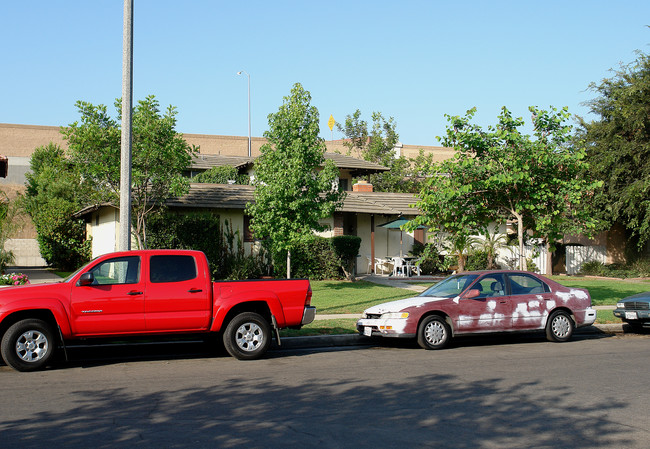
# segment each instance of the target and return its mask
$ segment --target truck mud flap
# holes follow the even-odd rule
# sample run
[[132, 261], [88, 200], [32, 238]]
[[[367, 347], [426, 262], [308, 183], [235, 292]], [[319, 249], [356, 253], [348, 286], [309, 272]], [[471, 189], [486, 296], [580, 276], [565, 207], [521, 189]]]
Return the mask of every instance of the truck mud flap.
[[67, 352], [67, 350], [60, 326], [58, 324], [57, 327], [59, 334], [60, 340], [64, 355], [65, 361], [68, 362], [69, 360]]
[[271, 315], [272, 325], [275, 335], [278, 346], [281, 346], [281, 342], [279, 330], [276, 319], [274, 315]]

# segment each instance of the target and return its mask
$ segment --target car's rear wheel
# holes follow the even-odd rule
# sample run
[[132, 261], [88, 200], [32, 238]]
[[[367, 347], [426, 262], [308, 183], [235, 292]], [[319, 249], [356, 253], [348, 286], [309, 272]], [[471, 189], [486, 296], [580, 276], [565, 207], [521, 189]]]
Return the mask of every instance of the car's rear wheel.
[[426, 317], [420, 324], [418, 328], [417, 339], [419, 345], [425, 349], [441, 349], [447, 346], [451, 338], [451, 328], [442, 316], [432, 315], [433, 316]]
[[3, 337], [0, 346], [2, 356], [6, 363], [13, 368], [19, 371], [34, 371], [42, 368], [49, 362], [53, 355], [56, 343], [52, 329], [50, 325], [42, 320], [34, 319], [26, 319], [17, 322], [8, 328]]
[[241, 360], [250, 360], [260, 358], [267, 350], [271, 342], [271, 328], [268, 322], [263, 317], [256, 313], [250, 312], [245, 312], [234, 317], [228, 324], [223, 335], [224, 346], [229, 354], [234, 357]]
[[574, 326], [573, 320], [567, 312], [560, 310], [554, 312], [551, 314], [547, 323], [546, 330], [547, 340], [554, 342], [564, 342], [569, 340], [573, 334]]

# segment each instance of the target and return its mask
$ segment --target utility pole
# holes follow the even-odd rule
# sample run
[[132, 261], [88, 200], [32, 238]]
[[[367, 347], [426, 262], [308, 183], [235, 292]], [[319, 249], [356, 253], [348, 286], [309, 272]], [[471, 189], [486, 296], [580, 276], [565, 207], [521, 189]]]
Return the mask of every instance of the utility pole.
[[132, 110], [133, 62], [133, 0], [124, 0], [123, 41], [122, 84], [122, 111], [121, 134], [121, 160], [120, 183], [120, 226], [119, 251], [127, 251], [131, 249], [131, 160], [132, 138]]

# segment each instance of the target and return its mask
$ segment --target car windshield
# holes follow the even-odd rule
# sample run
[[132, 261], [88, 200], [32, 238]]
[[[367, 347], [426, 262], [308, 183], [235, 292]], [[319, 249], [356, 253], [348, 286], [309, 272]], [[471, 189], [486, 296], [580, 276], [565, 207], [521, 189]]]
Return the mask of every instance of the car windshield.
[[422, 293], [420, 296], [438, 297], [445, 298], [451, 298], [457, 296], [477, 279], [478, 275], [474, 274], [469, 275], [455, 275], [447, 278], [434, 285]]

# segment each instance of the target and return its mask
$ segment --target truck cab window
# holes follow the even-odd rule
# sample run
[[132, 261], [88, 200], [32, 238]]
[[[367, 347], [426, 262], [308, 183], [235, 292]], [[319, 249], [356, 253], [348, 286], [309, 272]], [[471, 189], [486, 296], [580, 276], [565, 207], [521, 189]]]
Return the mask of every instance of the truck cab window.
[[197, 269], [194, 257], [185, 255], [157, 255], [150, 258], [150, 280], [152, 283], [175, 282], [185, 281], [197, 278]]
[[94, 277], [94, 285], [134, 284], [139, 282], [140, 264], [140, 257], [136, 256], [128, 256], [107, 260], [97, 265], [90, 270]]

